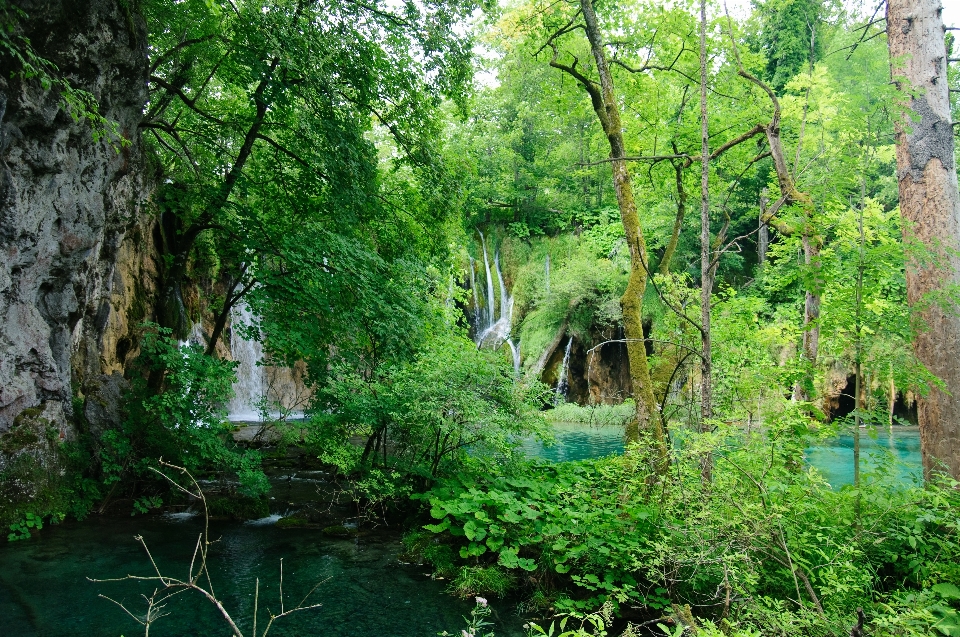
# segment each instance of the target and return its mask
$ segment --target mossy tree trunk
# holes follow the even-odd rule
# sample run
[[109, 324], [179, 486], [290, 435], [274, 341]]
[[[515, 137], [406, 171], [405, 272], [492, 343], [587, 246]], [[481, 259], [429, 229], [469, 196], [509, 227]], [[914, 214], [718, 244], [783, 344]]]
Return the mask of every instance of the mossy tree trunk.
[[654, 446], [659, 471], [665, 470], [667, 455], [666, 436], [652, 385], [643, 334], [642, 305], [648, 273], [648, 256], [643, 230], [636, 207], [630, 175], [627, 165], [621, 118], [612, 76], [603, 45], [603, 41], [592, 0], [580, 0], [580, 9], [584, 22], [584, 28], [599, 75], [599, 83], [583, 74], [577, 67], [576, 59], [570, 65], [558, 62], [558, 49], [553, 43], [556, 37], [570, 31], [562, 30], [553, 35], [547, 44], [553, 48], [554, 55], [550, 65], [572, 75], [590, 95], [593, 107], [610, 146], [611, 166], [615, 192], [631, 260], [631, 268], [626, 291], [621, 300], [632, 388], [636, 407], [635, 417], [627, 427], [626, 438], [628, 442], [638, 441], [642, 430], [649, 435]]

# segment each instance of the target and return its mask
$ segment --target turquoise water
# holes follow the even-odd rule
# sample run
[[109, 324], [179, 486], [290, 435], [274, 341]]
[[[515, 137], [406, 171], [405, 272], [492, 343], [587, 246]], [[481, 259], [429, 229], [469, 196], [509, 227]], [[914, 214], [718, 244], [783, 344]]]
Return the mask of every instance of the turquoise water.
[[[536, 440], [526, 440], [523, 445], [524, 452], [530, 457], [538, 457], [553, 461], [581, 460], [622, 453], [624, 448], [622, 427], [591, 426], [577, 423], [553, 423], [552, 428], [556, 444], [548, 446]], [[883, 468], [894, 478], [903, 482], [919, 484], [921, 477], [921, 466], [919, 433], [916, 427], [896, 427], [892, 436], [887, 429], [878, 429], [873, 437], [865, 431], [861, 431], [861, 471], [865, 474]], [[806, 460], [820, 471], [832, 486], [837, 487], [853, 483], [853, 435], [848, 433], [807, 449]]]
[[[879, 471], [900, 482], [918, 485], [922, 483], [922, 470], [919, 431], [916, 427], [895, 427], [892, 435], [887, 428], [877, 430], [873, 436], [862, 429], [860, 434], [861, 454], [861, 472], [867, 480], [873, 476], [868, 475]], [[846, 433], [823, 444], [809, 447], [806, 452], [806, 460], [821, 472], [830, 484], [835, 487], [853, 484], [853, 433]]]
[[[472, 606], [444, 593], [446, 582], [429, 580], [424, 567], [401, 564], [398, 559], [399, 541], [388, 536], [342, 540], [328, 539], [315, 530], [278, 529], [267, 524], [213, 523], [210, 536], [221, 539], [211, 549], [215, 590], [246, 636], [250, 634], [255, 577], [260, 577], [260, 608], [279, 611], [278, 588], [280, 559], [284, 558], [284, 590], [288, 605], [295, 604], [319, 581], [325, 581], [310, 598], [324, 606], [280, 619], [269, 632], [271, 636], [377, 637], [386, 636], [432, 637], [444, 629], [457, 634]], [[84, 522], [48, 527], [28, 541], [0, 544], [0, 637], [142, 636], [144, 630], [115, 605], [97, 596], [102, 594], [127, 603], [140, 614], [145, 608], [139, 596], [153, 587], [132, 582], [94, 583], [86, 579], [150, 573], [150, 563], [133, 536], [142, 534], [162, 570], [184, 578], [201, 525], [199, 519], [148, 516], [128, 519], [94, 517]], [[167, 609], [173, 613], [151, 626], [150, 637], [229, 635], [229, 630], [209, 603], [188, 592], [171, 602]], [[518, 618], [507, 615], [508, 626], [498, 626], [497, 635], [520, 635]]]

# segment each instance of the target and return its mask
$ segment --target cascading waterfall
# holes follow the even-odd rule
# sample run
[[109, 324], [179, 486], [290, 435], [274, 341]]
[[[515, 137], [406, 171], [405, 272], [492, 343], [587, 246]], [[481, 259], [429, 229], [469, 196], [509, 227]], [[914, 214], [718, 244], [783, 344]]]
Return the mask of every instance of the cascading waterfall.
[[521, 367], [521, 361], [520, 342], [515, 343], [512, 338], [506, 340], [506, 343], [510, 346], [513, 359], [514, 372], [519, 375]]
[[512, 316], [514, 301], [507, 291], [500, 264], [499, 250], [495, 251], [494, 262], [494, 267], [498, 281], [500, 294], [499, 315], [498, 319], [494, 293], [493, 277], [490, 266], [490, 262], [483, 234], [478, 230], [482, 247], [486, 278], [487, 302], [486, 323], [481, 325], [481, 314], [478, 308], [478, 300], [472, 266], [471, 269], [471, 284], [474, 290], [475, 314], [477, 318], [476, 341], [478, 348], [488, 343], [495, 349], [505, 342], [510, 346], [515, 373], [519, 373], [521, 364], [520, 345], [511, 338]]
[[266, 394], [267, 385], [263, 366], [259, 364], [263, 357], [262, 344], [256, 340], [243, 339], [237, 327], [241, 325], [253, 325], [253, 314], [247, 305], [238, 307], [234, 307], [231, 311], [232, 333], [230, 341], [231, 353], [234, 361], [238, 363], [236, 370], [237, 381], [233, 384], [234, 396], [229, 405], [229, 420], [234, 421], [254, 421], [258, 422], [262, 419], [257, 404]]
[[557, 405], [566, 401], [569, 388], [568, 376], [569, 368], [569, 362], [572, 346], [572, 336], [570, 336], [567, 343], [561, 365], [555, 395], [554, 404]]
[[206, 336], [201, 323], [197, 322], [192, 324], [190, 332], [185, 340], [179, 342], [179, 347], [182, 348], [191, 345], [198, 345], [202, 347], [206, 347]]
[[487, 292], [487, 298], [488, 320], [486, 330], [489, 330], [495, 322], [495, 306], [493, 282], [489, 262], [484, 236], [478, 229], [477, 231], [481, 239], [486, 276]]

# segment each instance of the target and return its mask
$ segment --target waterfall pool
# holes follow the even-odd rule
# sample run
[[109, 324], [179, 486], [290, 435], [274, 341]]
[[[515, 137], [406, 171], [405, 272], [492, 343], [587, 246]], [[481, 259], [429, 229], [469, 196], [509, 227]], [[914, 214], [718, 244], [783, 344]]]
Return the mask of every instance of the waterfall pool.
[[[214, 589], [245, 634], [250, 633], [256, 577], [260, 580], [261, 631], [269, 610], [278, 613], [279, 560], [283, 559], [285, 607], [294, 606], [317, 582], [323, 582], [309, 599], [323, 606], [279, 619], [270, 630], [270, 636], [321, 635], [332, 637], [431, 637], [444, 630], [458, 635], [473, 605], [444, 593], [447, 582], [430, 580], [425, 568], [401, 563], [399, 559], [400, 544], [395, 534], [371, 535], [345, 540], [329, 539], [316, 530], [279, 529], [265, 523], [211, 523], [211, 537], [220, 539], [210, 548]], [[134, 537], [142, 534], [161, 570], [185, 578], [194, 545], [202, 528], [202, 517], [168, 513], [124, 519], [92, 517], [84, 522], [48, 527], [27, 542], [0, 542], [0, 635], [13, 637], [128, 636], [142, 634], [144, 629], [113, 603], [97, 596], [101, 594], [130, 605], [131, 611], [142, 614], [146, 608], [140, 595], [154, 589], [148, 582], [91, 582], [86, 579], [151, 574], [150, 561]], [[231, 632], [210, 603], [189, 591], [174, 599], [166, 609], [172, 613], [151, 626], [150, 637], [227, 635]], [[514, 637], [521, 635], [521, 620], [503, 608], [496, 634]]]
[[[556, 443], [550, 447], [535, 439], [525, 440], [522, 447], [527, 455], [557, 462], [592, 458], [622, 453], [624, 448], [622, 427], [608, 426], [594, 426], [577, 423], [556, 422], [552, 427]], [[898, 480], [912, 484], [919, 484], [921, 480], [921, 466], [919, 432], [916, 427], [896, 426], [892, 434], [886, 429], [877, 429], [874, 437], [861, 429], [861, 471], [865, 473], [873, 470], [882, 465], [890, 465], [890, 474]], [[853, 433], [845, 433], [840, 436], [808, 448], [806, 452], [806, 461], [818, 469], [834, 488], [853, 483]]]

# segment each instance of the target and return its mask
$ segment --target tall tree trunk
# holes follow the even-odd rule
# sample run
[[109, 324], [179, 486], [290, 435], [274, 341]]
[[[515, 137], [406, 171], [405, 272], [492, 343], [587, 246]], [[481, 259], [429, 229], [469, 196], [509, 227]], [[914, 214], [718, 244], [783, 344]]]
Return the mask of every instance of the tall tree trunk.
[[[706, 34], [707, 27], [706, 8], [706, 0], [700, 0], [700, 108], [701, 130], [701, 304], [701, 410], [700, 433], [710, 430], [710, 421], [713, 417], [712, 404], [711, 298], [714, 279], [713, 253], [710, 228], [709, 199], [709, 128], [707, 104], [707, 69]], [[708, 451], [701, 459], [701, 479], [705, 484], [711, 482], [712, 472], [712, 458]]]
[[934, 298], [960, 283], [960, 260], [956, 255], [960, 245], [960, 196], [954, 158], [954, 144], [946, 69], [945, 31], [940, 0], [889, 0], [887, 4], [887, 27], [893, 79], [913, 114], [911, 121], [906, 114], [898, 124], [896, 149], [900, 206], [906, 242], [921, 244], [934, 258], [928, 260], [912, 254], [907, 267], [907, 291], [909, 305], [919, 311], [919, 327], [914, 340], [914, 350], [920, 361], [947, 385], [944, 391], [932, 386], [928, 394], [917, 402], [924, 476], [928, 479], [936, 472], [944, 471], [960, 479], [960, 314], [955, 303], [940, 303]]
[[768, 201], [766, 194], [766, 189], [760, 198], [760, 212], [758, 234], [758, 266], [762, 267], [765, 262], [767, 253], [769, 246], [769, 226], [766, 220], [766, 209]]
[[546, 44], [553, 47], [554, 55], [550, 65], [573, 76], [587, 91], [591, 98], [592, 105], [609, 143], [614, 188], [631, 260], [631, 268], [626, 291], [621, 300], [632, 388], [636, 407], [635, 417], [627, 427], [626, 438], [628, 442], [639, 440], [641, 429], [651, 436], [657, 460], [657, 472], [666, 470], [667, 452], [665, 432], [651, 382], [643, 332], [642, 305], [648, 273], [648, 253], [633, 194], [631, 179], [627, 166], [621, 119], [613, 82], [592, 0], [579, 0], [585, 29], [600, 80], [599, 85], [576, 68], [576, 63], [566, 65], [558, 61], [558, 50], [553, 42], [557, 34]]

